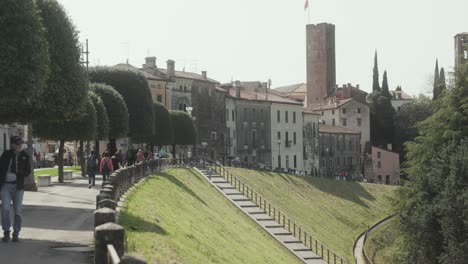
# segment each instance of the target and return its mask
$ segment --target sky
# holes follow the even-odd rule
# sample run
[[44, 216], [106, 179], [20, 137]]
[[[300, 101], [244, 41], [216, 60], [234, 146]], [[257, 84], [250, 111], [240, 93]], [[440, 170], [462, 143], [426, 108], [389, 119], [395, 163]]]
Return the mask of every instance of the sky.
[[430, 95], [436, 57], [446, 71], [453, 71], [454, 57], [454, 36], [461, 32], [468, 32], [467, 0], [320, 0], [309, 0], [310, 17], [304, 9], [304, 0], [98, 0], [57, 0], [63, 5], [79, 32], [80, 41], [89, 40], [90, 59], [91, 65], [114, 65], [128, 60], [130, 64], [140, 67], [148, 55], [157, 57], [157, 67], [166, 68], [167, 59], [176, 60], [176, 70], [185, 70], [199, 73], [206, 69], [208, 77], [223, 83], [233, 80], [250, 81], [261, 81], [272, 80], [272, 88], [287, 85], [306, 82], [306, 60], [305, 25], [325, 22], [335, 24], [337, 84], [359, 84], [361, 89], [370, 92], [372, 85], [372, 73], [374, 53], [377, 49], [381, 83], [383, 71], [387, 70], [390, 90], [399, 85], [408, 93], [414, 95], [421, 93]]

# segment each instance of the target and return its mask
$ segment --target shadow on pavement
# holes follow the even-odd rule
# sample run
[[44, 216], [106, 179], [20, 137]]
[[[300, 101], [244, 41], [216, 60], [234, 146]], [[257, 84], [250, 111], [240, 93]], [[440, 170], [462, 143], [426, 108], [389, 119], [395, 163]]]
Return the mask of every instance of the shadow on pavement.
[[[38, 205], [23, 205], [23, 220], [22, 227], [29, 228], [50, 229], [52, 233], [55, 230], [78, 231], [92, 231], [94, 218], [93, 217], [94, 209], [74, 208], [61, 207]], [[9, 214], [13, 214], [12, 210]]]

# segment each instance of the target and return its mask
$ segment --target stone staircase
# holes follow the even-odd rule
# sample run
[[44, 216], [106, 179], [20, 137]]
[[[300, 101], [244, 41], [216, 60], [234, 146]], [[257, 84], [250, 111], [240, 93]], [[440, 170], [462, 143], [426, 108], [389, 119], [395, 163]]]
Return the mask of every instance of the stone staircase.
[[252, 219], [285, 247], [305, 263], [316, 264], [321, 264], [326, 263], [321, 257], [314, 253], [289, 231], [277, 222], [262, 209], [257, 206], [251, 199], [246, 197], [240, 192], [224, 178], [220, 175], [213, 172], [210, 180], [205, 169], [197, 169], [212, 185], [242, 211]]

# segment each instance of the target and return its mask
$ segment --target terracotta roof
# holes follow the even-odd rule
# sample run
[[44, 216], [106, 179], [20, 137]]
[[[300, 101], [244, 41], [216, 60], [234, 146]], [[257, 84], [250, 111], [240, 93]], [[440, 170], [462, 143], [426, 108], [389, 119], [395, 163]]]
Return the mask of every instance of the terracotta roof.
[[350, 99], [346, 99], [338, 101], [338, 103], [328, 104], [318, 105], [312, 108], [311, 110], [315, 111], [328, 110], [332, 109], [336, 109], [348, 103], [349, 102], [354, 100], [355, 101], [353, 98], [348, 98]]
[[[243, 90], [241, 88], [240, 95], [240, 99], [249, 100], [264, 101], [280, 103], [286, 103], [291, 104], [302, 105], [302, 103], [288, 98], [286, 97], [279, 96], [273, 93], [268, 93], [268, 97], [265, 93], [261, 93]], [[232, 88], [228, 90], [230, 96], [234, 98], [236, 98], [236, 88]]]
[[393, 97], [392, 101], [393, 100], [413, 100], [413, 98], [409, 95], [405, 93], [405, 92], [401, 90], [400, 93], [401, 91], [401, 99], [396, 97], [396, 90], [390, 90], [390, 92]]
[[322, 133], [342, 134], [360, 134], [360, 132], [351, 130], [341, 127], [337, 126], [323, 125], [319, 125], [319, 132]]
[[[189, 72], [179, 71], [175, 71], [175, 77], [180, 78], [190, 79], [195, 80], [206, 81], [218, 84], [219, 82], [215, 80], [209, 78], [205, 79], [200, 74]], [[158, 70], [165, 74], [167, 74], [167, 69], [164, 69], [158, 68]]]
[[284, 93], [306, 93], [307, 89], [307, 85], [304, 83], [300, 83], [296, 84], [285, 86], [274, 88], [274, 90]]

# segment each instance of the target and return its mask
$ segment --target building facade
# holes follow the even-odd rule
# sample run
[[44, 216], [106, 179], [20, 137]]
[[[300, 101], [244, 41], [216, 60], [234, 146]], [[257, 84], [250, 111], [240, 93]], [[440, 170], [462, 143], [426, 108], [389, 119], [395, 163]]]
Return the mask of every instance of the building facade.
[[454, 39], [455, 45], [455, 68], [459, 67], [458, 66], [466, 63], [468, 59], [468, 32], [463, 32], [465, 33], [460, 33], [456, 35], [455, 35]]
[[284, 170], [294, 170], [302, 173], [304, 172], [303, 161], [303, 135], [302, 126], [303, 122], [302, 109], [302, 103], [296, 102], [277, 102], [271, 101], [271, 142], [272, 150], [271, 152], [272, 168], [281, 168]]
[[391, 102], [393, 109], [394, 107], [395, 112], [400, 112], [403, 105], [410, 103], [413, 101], [413, 98], [407, 94], [402, 90], [401, 86], [398, 86], [395, 90], [391, 90], [390, 92], [392, 96]]
[[316, 113], [308, 111], [305, 108], [303, 112], [303, 146], [304, 174], [306, 175], [319, 176], [320, 162], [319, 134], [319, 119], [320, 115]]
[[371, 172], [366, 175], [367, 181], [373, 183], [392, 185], [398, 185], [400, 182], [400, 172], [399, 153], [391, 152], [391, 145], [386, 149], [380, 148], [372, 145], [372, 151], [371, 155], [372, 161], [372, 168]]
[[307, 107], [309, 108], [313, 105], [321, 103], [324, 98], [333, 94], [336, 86], [335, 51], [335, 26], [332, 24], [322, 23], [316, 25], [312, 24], [306, 25], [306, 53], [307, 97]]
[[343, 177], [347, 179], [360, 179], [361, 175], [361, 167], [360, 134], [359, 132], [336, 126], [324, 125], [319, 125], [320, 167], [320, 176], [330, 178]]
[[235, 99], [229, 96], [228, 96], [225, 101], [226, 107], [226, 144], [228, 160], [229, 159], [233, 160], [236, 156], [237, 150], [236, 127], [237, 129], [236, 122], [237, 118], [236, 117], [236, 108]]

